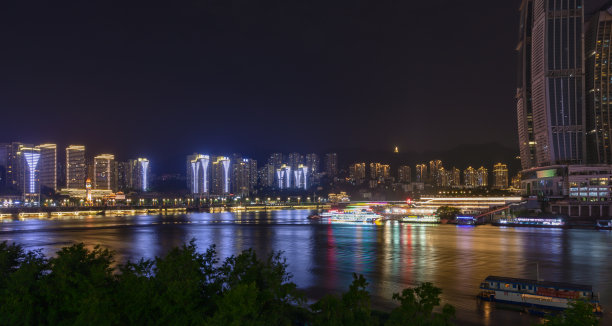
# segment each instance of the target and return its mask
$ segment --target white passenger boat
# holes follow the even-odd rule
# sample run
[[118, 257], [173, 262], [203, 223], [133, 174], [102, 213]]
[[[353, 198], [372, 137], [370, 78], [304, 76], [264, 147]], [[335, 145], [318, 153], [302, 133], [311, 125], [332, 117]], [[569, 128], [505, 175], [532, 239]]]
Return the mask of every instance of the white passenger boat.
[[488, 276], [480, 286], [481, 291], [478, 296], [484, 300], [519, 305], [528, 307], [561, 310], [568, 308], [569, 303], [576, 300], [584, 300], [592, 304], [596, 313], [601, 313], [601, 308], [599, 304], [599, 297], [593, 291], [592, 286], [558, 282], [542, 281], [506, 277], [492, 276]]
[[357, 209], [333, 210], [322, 213], [321, 216], [323, 218], [328, 218], [332, 222], [338, 222], [361, 223], [380, 223], [382, 216], [374, 212], [370, 209], [362, 208]]

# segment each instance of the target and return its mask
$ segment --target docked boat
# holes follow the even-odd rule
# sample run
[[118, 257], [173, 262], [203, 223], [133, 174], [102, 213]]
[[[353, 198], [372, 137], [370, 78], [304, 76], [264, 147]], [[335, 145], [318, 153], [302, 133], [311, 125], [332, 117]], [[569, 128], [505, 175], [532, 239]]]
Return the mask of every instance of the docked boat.
[[593, 292], [592, 286], [558, 282], [543, 281], [495, 276], [488, 276], [480, 285], [480, 292], [478, 296], [482, 299], [488, 301], [519, 305], [532, 308], [538, 308], [556, 310], [562, 310], [568, 308], [569, 303], [576, 300], [584, 300], [591, 303], [594, 307], [595, 313], [600, 314], [602, 310], [599, 304], [599, 296]]
[[477, 219], [473, 216], [457, 216], [454, 224], [456, 224], [460, 226], [476, 226], [477, 224]]
[[322, 213], [320, 217], [327, 218], [332, 222], [338, 222], [361, 223], [380, 223], [383, 217], [369, 209], [362, 208], [362, 209], [331, 210], [327, 212]]
[[596, 225], [596, 229], [601, 230], [612, 230], [612, 220], [597, 220]]
[[406, 223], [433, 224], [437, 224], [441, 223], [440, 218], [437, 216], [425, 215], [421, 216], [417, 215], [410, 215], [412, 216], [407, 216], [401, 217], [399, 221], [402, 222]]
[[562, 217], [516, 217], [512, 218], [500, 219], [492, 223], [492, 225], [497, 226], [529, 227], [557, 228], [566, 228], [567, 226], [566, 220]]

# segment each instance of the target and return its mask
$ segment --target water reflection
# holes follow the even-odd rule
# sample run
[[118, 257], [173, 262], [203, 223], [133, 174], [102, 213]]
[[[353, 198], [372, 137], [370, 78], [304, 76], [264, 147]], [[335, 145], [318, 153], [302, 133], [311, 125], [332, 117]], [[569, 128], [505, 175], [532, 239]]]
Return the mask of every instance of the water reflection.
[[389, 222], [381, 226], [366, 224], [334, 224], [308, 220], [309, 211], [288, 210], [267, 212], [203, 213], [181, 215], [137, 216], [96, 216], [46, 219], [10, 220], [0, 223], [0, 240], [19, 242], [29, 249], [42, 248], [47, 255], [52, 255], [61, 247], [81, 241], [88, 246], [101, 244], [115, 250], [119, 262], [163, 255], [171, 248], [182, 244], [194, 238], [202, 251], [214, 243], [221, 259], [251, 247], [260, 255], [266, 255], [273, 251], [283, 250], [295, 282], [314, 300], [326, 293], [338, 293], [346, 290], [352, 279], [352, 272], [361, 273], [368, 279], [374, 307], [387, 309], [394, 304], [391, 299], [393, 293], [426, 281], [432, 282], [443, 289], [443, 299], [457, 307], [459, 319], [492, 325], [529, 324], [535, 322], [532, 317], [512, 311], [496, 310], [490, 303], [478, 303], [475, 299], [479, 282], [489, 275], [535, 278], [537, 263], [542, 279], [591, 284], [601, 293], [603, 307], [612, 310], [612, 249], [612, 233], [587, 230], [574, 230], [518, 228], [503, 228], [487, 226], [469, 227], [458, 227], [447, 225], [414, 225]]

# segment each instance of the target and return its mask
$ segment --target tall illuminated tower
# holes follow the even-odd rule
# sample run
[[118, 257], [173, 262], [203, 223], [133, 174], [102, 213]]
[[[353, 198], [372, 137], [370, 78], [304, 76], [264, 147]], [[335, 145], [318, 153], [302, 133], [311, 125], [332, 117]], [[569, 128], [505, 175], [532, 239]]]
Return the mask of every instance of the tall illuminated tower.
[[291, 172], [291, 167], [289, 166], [284, 166], [285, 180], [286, 184], [286, 188], [289, 189], [291, 188], [291, 181], [292, 177]]
[[308, 189], [308, 177], [309, 167], [307, 166], [301, 165], [297, 168], [301, 169], [303, 177], [303, 189], [306, 190]]
[[498, 163], [494, 165], [494, 171], [493, 169], [494, 177], [494, 187], [498, 189], [504, 189], [508, 188], [508, 169], [506, 164]]
[[228, 158], [224, 158], [221, 162], [222, 162], [224, 171], [223, 175], [224, 193], [229, 193], [229, 169], [230, 161]]
[[102, 154], [94, 157], [93, 178], [94, 176], [94, 189], [105, 190], [116, 190], [116, 175], [115, 160], [114, 155], [110, 154]]
[[279, 168], [278, 170], [277, 168], [276, 174], [278, 185], [278, 189], [283, 189], [283, 171]]
[[57, 157], [57, 144], [43, 144], [36, 147], [40, 149], [40, 154], [41, 154], [39, 166], [40, 174], [40, 183], [41, 187], [45, 187], [56, 192], [58, 184]]
[[213, 159], [212, 168], [212, 175], [213, 187], [211, 193], [217, 195], [224, 195], [230, 193], [230, 177], [229, 173], [230, 165], [230, 158], [222, 156], [218, 156]]
[[522, 0], [518, 50], [519, 54], [519, 74], [517, 92], [517, 104], [519, 143], [523, 169], [556, 164], [586, 164], [586, 123], [584, 69], [584, 5], [582, 0], [564, 1]]
[[66, 148], [66, 187], [70, 189], [84, 189], [85, 185], [86, 177], [87, 173], [85, 157], [85, 146], [72, 145]]
[[191, 162], [192, 176], [192, 193], [196, 194], [197, 193], [199, 192], [198, 181], [198, 174], [199, 170], [198, 165], [199, 165], [197, 160], [195, 160]]
[[201, 172], [199, 173], [201, 176], [200, 186], [201, 191], [199, 192], [206, 194], [209, 192], [208, 172], [210, 161], [210, 157], [207, 155], [203, 155], [199, 157], [198, 161], [200, 165]]
[[134, 188], [139, 191], [145, 192], [149, 190], [149, 168], [150, 170], [149, 161], [147, 158], [139, 158], [136, 160], [136, 165], [133, 172], [133, 179], [132, 183]]
[[26, 197], [31, 196], [37, 196], [40, 190], [39, 175], [39, 163], [41, 155], [40, 153], [40, 149], [36, 148], [26, 147], [22, 147], [20, 150], [20, 155], [23, 159], [23, 164], [24, 168], [23, 192]]

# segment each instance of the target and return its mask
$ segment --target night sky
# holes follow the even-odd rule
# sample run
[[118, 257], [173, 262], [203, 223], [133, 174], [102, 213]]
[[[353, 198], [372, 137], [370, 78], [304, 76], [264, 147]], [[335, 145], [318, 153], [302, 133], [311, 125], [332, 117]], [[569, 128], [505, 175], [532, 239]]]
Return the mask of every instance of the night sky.
[[255, 154], [274, 151], [322, 151], [339, 148], [390, 149], [395, 144], [408, 151], [441, 150], [465, 144], [496, 142], [517, 149], [515, 98], [518, 9], [520, 1], [372, 1], [216, 0], [152, 2], [108, 1], [43, 2], [10, 0], [0, 3], [0, 106], [1, 114], [0, 142], [22, 140], [35, 143], [48, 142], [86, 144], [92, 155], [106, 151], [122, 156], [181, 157], [193, 151]]

